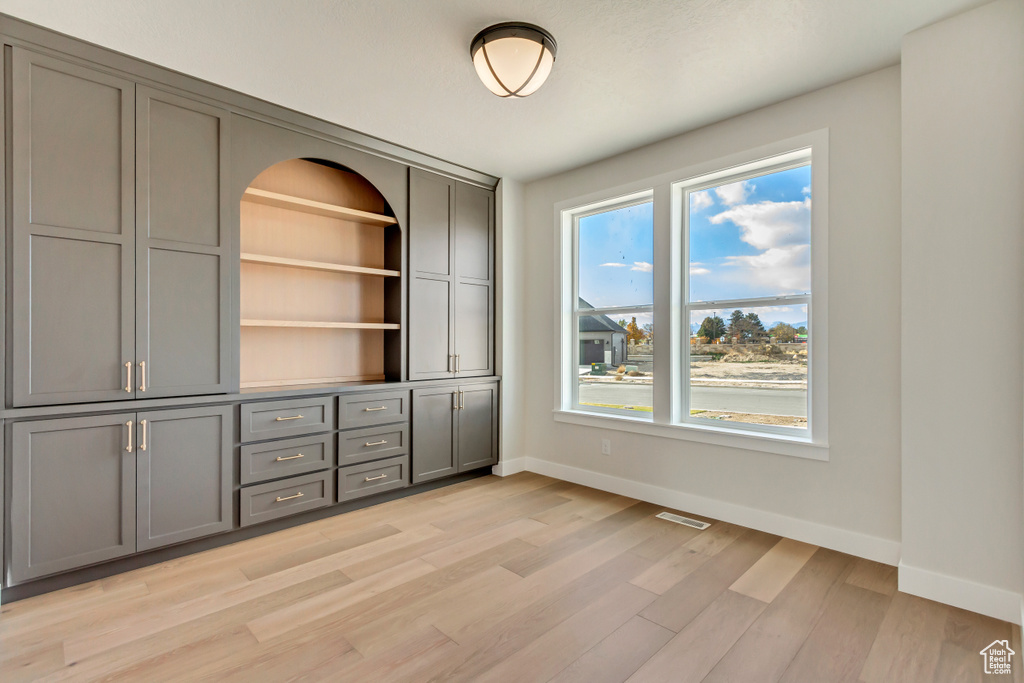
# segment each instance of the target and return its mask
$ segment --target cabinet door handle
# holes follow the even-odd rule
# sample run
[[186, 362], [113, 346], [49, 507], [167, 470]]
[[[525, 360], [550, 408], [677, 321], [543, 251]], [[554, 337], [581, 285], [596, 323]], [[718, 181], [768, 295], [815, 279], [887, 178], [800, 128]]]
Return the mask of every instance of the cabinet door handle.
[[275, 502], [281, 502], [293, 499], [296, 499], [304, 496], [303, 492], [299, 492], [291, 496], [283, 497], [276, 497]]
[[460, 410], [465, 408], [464, 401], [464, 391], [459, 390], [459, 408]]
[[296, 415], [287, 417], [276, 417], [274, 421], [285, 421], [298, 419], [302, 419], [304, 416], [300, 414]]
[[452, 392], [453, 402], [453, 410], [459, 410], [458, 396], [458, 392]]
[[388, 443], [387, 440], [379, 440], [381, 441], [373, 442], [366, 442], [363, 447], [369, 447], [381, 445], [384, 445]]
[[126, 362], [125, 366], [127, 369], [127, 379], [125, 389], [126, 392], [131, 393], [132, 389], [132, 362]]
[[140, 391], [145, 392], [146, 390], [146, 361], [139, 362], [140, 370]]
[[385, 479], [387, 478], [387, 474], [386, 473], [373, 477], [368, 477], [364, 478], [364, 482], [369, 482], [377, 480]]
[[461, 372], [461, 358], [460, 354], [456, 354], [455, 357], [455, 373], [457, 374]]
[[126, 423], [128, 433], [127, 444], [125, 450], [130, 453], [133, 451], [133, 421], [129, 420]]
[[448, 357], [447, 366], [447, 372], [454, 372], [454, 355], [450, 354], [449, 353]]
[[365, 413], [366, 412], [373, 412], [378, 411], [387, 410], [387, 406], [379, 406], [381, 407], [364, 408]]
[[300, 453], [295, 455], [289, 456], [280, 456], [275, 459], [276, 462], [280, 462], [285, 461], [302, 458], [306, 456]]
[[139, 424], [141, 428], [141, 443], [139, 448], [142, 452], [147, 450], [147, 420], [141, 420]]

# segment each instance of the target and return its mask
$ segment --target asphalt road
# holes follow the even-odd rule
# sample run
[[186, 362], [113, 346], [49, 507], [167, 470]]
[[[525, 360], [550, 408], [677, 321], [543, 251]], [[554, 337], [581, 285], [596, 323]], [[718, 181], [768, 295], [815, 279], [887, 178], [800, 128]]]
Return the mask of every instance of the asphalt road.
[[[803, 417], [807, 416], [806, 391], [802, 389], [776, 389], [694, 386], [692, 390], [691, 409], [695, 409]], [[618, 405], [652, 406], [652, 386], [646, 385], [581, 384], [580, 389], [580, 402]]]

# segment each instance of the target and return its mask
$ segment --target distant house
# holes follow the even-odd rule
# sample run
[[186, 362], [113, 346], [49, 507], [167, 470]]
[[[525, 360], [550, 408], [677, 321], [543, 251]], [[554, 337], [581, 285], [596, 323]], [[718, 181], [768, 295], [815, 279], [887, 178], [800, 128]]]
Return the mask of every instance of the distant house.
[[[580, 346], [579, 353], [580, 365], [588, 365], [595, 362], [605, 362], [610, 367], [618, 366], [627, 360], [627, 330], [604, 315], [580, 315], [579, 342]], [[580, 312], [594, 307], [579, 297], [579, 306]]]

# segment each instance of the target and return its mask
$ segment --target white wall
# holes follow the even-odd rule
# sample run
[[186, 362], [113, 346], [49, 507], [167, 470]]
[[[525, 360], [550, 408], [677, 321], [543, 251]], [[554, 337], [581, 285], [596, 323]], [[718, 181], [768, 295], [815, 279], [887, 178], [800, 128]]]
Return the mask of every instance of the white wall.
[[[496, 192], [496, 240], [497, 244], [496, 263], [496, 373], [509, 378], [501, 384], [500, 408], [501, 414], [500, 450], [505, 460], [523, 452], [522, 423], [523, 392], [521, 383], [514, 380], [516, 369], [522, 365], [526, 356], [524, 345], [526, 325], [523, 316], [523, 281], [524, 237], [522, 228], [524, 205], [524, 188], [519, 181], [502, 178]], [[496, 470], [501, 474], [510, 474], [501, 463]]]
[[[525, 351], [522, 363], [504, 365], [506, 381], [520, 384], [524, 401], [524, 454], [531, 469], [625, 493], [893, 563], [897, 562], [900, 531], [900, 379], [898, 334], [900, 318], [900, 72], [896, 66], [526, 186], [523, 264]], [[829, 128], [830, 165], [829, 270], [830, 322], [830, 462], [825, 462], [555, 423], [552, 417], [555, 358], [552, 346], [554, 272], [553, 253], [554, 203], [821, 129]], [[892, 344], [870, 344], [872, 355], [864, 354], [865, 342], [880, 335], [890, 337]], [[600, 456], [600, 438], [612, 439], [613, 456]]]
[[[902, 440], [903, 461], [901, 589], [1009, 619], [1020, 619], [1016, 597], [1024, 588], [1024, 510], [1022, 506], [1022, 469], [1024, 393], [1022, 351], [1024, 335], [1024, 2], [1002, 0], [906, 35], [903, 51]], [[959, 335], [979, 335], [984, 341], [984, 353], [958, 354], [955, 343], [941, 343], [939, 330], [956, 328]]]

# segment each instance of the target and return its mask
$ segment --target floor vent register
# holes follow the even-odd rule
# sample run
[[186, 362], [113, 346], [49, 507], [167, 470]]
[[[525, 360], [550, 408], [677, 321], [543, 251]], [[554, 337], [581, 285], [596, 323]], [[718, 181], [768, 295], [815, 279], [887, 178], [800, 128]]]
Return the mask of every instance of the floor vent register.
[[667, 512], [663, 512], [656, 515], [656, 517], [687, 526], [700, 530], [704, 530], [710, 526], [711, 524]]

